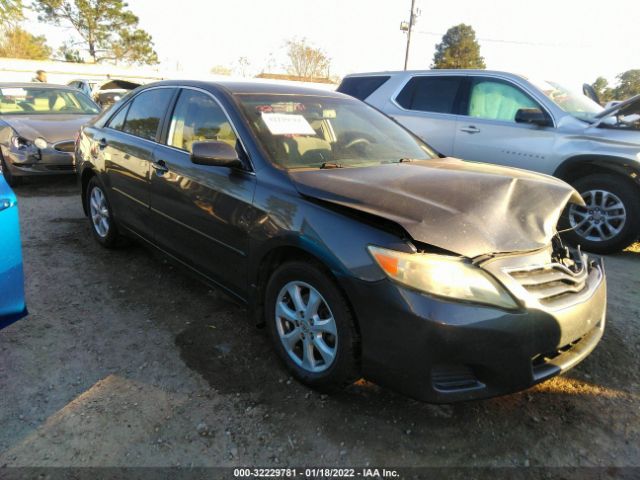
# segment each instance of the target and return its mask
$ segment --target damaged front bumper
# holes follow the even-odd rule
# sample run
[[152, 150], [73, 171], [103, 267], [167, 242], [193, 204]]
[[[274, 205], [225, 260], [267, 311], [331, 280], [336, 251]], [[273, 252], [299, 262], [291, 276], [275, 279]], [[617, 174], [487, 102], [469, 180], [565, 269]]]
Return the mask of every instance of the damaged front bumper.
[[425, 401], [443, 403], [484, 398], [522, 390], [571, 368], [587, 356], [599, 342], [605, 328], [606, 284], [603, 266], [601, 260], [589, 260], [582, 270], [569, 273], [550, 260], [549, 251], [544, 251], [522, 256], [504, 256], [488, 260], [481, 265], [502, 282], [519, 300], [520, 308], [514, 311], [441, 299], [402, 286], [389, 280], [372, 283], [352, 280], [347, 287], [351, 299], [367, 299], [353, 304], [359, 322], [362, 345], [362, 367], [365, 378]]
[[6, 163], [12, 175], [17, 177], [22, 176], [56, 174], [75, 173], [75, 160], [73, 152], [73, 141], [67, 141], [51, 145], [46, 148], [40, 149], [32, 145], [20, 148], [10, 147], [2, 151]]

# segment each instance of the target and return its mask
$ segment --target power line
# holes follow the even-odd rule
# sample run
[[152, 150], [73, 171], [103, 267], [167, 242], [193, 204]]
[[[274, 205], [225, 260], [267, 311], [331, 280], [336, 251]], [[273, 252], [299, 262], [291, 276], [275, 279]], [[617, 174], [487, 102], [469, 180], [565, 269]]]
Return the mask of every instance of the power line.
[[[581, 44], [583, 45], [577, 45], [553, 43], [543, 43], [522, 41], [491, 38], [481, 37], [477, 37], [478, 42], [479, 41], [497, 43], [510, 44], [521, 45], [534, 46], [551, 47], [574, 48], [590, 48], [594, 45]], [[426, 35], [439, 36], [441, 37], [445, 34], [441, 32], [435, 32], [420, 30], [414, 30], [414, 34], [415, 33]]]

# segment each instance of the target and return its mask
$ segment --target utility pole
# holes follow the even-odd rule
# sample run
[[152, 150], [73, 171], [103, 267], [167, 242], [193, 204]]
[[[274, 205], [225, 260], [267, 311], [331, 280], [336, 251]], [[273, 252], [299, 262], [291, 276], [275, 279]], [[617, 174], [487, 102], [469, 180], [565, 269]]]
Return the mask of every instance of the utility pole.
[[411, 36], [413, 27], [417, 16], [420, 13], [415, 11], [415, 0], [411, 0], [411, 6], [409, 22], [401, 22], [400, 29], [407, 32], [407, 40], [405, 57], [404, 68], [405, 72], [407, 69], [409, 56]]

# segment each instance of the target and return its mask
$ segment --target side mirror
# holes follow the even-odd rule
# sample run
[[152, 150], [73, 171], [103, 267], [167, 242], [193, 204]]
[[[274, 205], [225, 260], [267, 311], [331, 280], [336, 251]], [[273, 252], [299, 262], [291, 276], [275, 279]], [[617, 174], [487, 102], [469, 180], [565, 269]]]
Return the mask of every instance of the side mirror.
[[201, 141], [192, 143], [191, 161], [196, 164], [211, 166], [216, 166], [232, 168], [240, 168], [243, 166], [235, 149], [227, 143], [218, 141]]
[[516, 112], [515, 119], [515, 123], [524, 123], [531, 124], [539, 126], [548, 126], [553, 125], [548, 117], [548, 116], [539, 109], [535, 108], [530, 109], [520, 109]]

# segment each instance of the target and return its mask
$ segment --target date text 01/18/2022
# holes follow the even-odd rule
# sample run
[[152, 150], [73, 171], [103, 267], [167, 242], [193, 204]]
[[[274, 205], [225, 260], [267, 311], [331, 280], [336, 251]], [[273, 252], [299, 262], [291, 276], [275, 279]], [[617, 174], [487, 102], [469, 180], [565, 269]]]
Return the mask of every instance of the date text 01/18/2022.
[[233, 474], [235, 478], [305, 478], [309, 479], [332, 478], [398, 478], [399, 474], [395, 469], [364, 468], [341, 468], [319, 467], [317, 468], [303, 468], [299, 469], [293, 468], [234, 468]]

